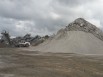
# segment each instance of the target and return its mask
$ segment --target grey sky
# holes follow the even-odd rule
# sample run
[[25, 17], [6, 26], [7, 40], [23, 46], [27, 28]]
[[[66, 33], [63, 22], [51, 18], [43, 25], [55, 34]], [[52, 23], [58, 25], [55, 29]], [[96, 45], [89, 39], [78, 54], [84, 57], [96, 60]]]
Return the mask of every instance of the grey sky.
[[59, 29], [66, 26], [68, 24], [74, 20], [79, 17], [82, 17], [94, 24], [98, 27], [102, 29], [103, 21], [103, 9], [102, 11], [103, 4], [103, 0], [0, 0], [0, 31], [5, 30], [9, 31], [12, 36], [25, 35], [27, 33], [31, 33], [33, 35], [39, 34], [40, 35], [50, 34], [54, 33]]

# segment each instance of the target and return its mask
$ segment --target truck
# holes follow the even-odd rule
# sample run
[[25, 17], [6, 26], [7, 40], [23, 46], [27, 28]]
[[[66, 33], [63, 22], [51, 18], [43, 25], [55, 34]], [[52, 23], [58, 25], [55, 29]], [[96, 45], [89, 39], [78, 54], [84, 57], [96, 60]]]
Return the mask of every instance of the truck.
[[18, 47], [29, 47], [30, 46], [30, 42], [20, 42], [15, 46]]

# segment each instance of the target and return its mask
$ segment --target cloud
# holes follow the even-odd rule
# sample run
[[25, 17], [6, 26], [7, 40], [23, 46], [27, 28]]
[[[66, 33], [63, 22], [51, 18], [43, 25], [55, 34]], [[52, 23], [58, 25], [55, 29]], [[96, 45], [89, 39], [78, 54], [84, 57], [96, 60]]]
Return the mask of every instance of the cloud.
[[79, 17], [82, 17], [94, 24], [96, 24], [99, 28], [103, 29], [102, 24], [103, 26], [103, 13], [102, 9], [103, 5], [102, 6], [103, 1], [101, 0], [67, 0], [0, 0], [0, 31], [4, 30], [4, 29], [8, 30], [11, 34], [13, 36], [19, 36], [23, 35], [27, 33], [31, 33], [33, 35], [37, 35], [35, 34], [42, 35], [50, 34], [54, 33], [61, 28], [66, 26], [67, 25], [75, 19]]
[[78, 7], [76, 6], [84, 5], [88, 3], [90, 3], [94, 1], [97, 1], [95, 0], [84, 0], [86, 1], [82, 0], [53, 0], [53, 2], [56, 2], [54, 3], [59, 4], [65, 6]]

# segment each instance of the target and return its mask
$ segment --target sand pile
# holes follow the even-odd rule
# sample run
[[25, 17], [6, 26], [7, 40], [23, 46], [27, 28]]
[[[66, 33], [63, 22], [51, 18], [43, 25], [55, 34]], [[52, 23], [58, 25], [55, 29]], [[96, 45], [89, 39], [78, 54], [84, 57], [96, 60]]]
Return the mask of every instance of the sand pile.
[[56, 35], [55, 35], [53, 39], [45, 41], [45, 42], [40, 45], [36, 47], [35, 46], [35, 50], [47, 52], [56, 52], [69, 53], [73, 53], [88, 54], [103, 54], [103, 35], [102, 31], [95, 26], [85, 20], [81, 18], [77, 19], [73, 22], [71, 23], [64, 29], [59, 30]]

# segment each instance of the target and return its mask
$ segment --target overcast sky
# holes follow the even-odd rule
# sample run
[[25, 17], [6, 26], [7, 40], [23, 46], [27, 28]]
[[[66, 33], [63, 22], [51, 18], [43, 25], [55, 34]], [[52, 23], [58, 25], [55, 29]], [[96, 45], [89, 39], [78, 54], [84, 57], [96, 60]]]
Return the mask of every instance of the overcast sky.
[[71, 22], [77, 18], [81, 17], [84, 18], [94, 24], [98, 27], [102, 29], [103, 25], [103, 0], [0, 0], [0, 33], [2, 30], [6, 30], [9, 31], [12, 36], [17, 36], [26, 35], [24, 34], [29, 33], [33, 35], [41, 35], [50, 34], [54, 33], [61, 28], [64, 27]]

